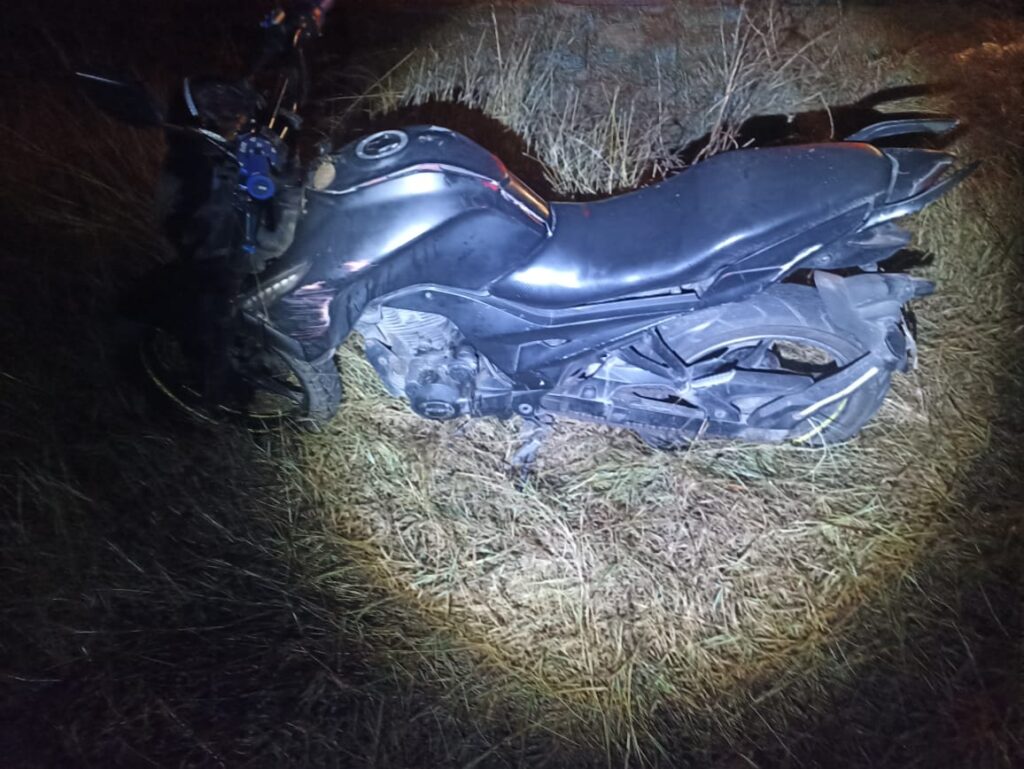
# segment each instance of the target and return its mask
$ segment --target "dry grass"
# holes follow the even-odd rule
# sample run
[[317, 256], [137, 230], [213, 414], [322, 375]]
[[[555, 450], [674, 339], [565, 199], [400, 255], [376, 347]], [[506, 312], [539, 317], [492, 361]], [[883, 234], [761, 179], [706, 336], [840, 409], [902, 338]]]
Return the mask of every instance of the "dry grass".
[[[702, 443], [677, 456], [649, 452], [626, 433], [561, 423], [528, 489], [518, 490], [507, 467], [516, 427], [490, 423], [426, 424], [386, 397], [354, 346], [341, 355], [350, 401], [328, 434], [305, 441], [305, 473], [323, 515], [313, 533], [347, 549], [352, 542], [381, 560], [384, 584], [450, 633], [453, 646], [479, 649], [489, 663], [486, 704], [509, 703], [509, 688], [525, 689], [524, 708], [541, 722], [624, 755], [654, 759], [664, 738], [663, 713], [693, 736], [749, 733], [753, 713], [769, 728], [784, 729], [791, 709], [812, 708], [836, 681], [862, 676], [880, 645], [861, 647], [863, 628], [877, 622], [885, 642], [948, 597], [931, 595], [918, 581], [935, 561], [960, 552], [970, 468], [991, 449], [991, 429], [1005, 405], [991, 386], [1012, 363], [1017, 266], [1009, 257], [1022, 245], [1015, 227], [1020, 177], [997, 166], [914, 221], [920, 245], [940, 258], [927, 272], [943, 288], [921, 311], [922, 368], [901, 380], [878, 418], [857, 442], [823, 452]], [[377, 109], [441, 99], [461, 99], [522, 133], [562, 193], [592, 193], [630, 185], [670, 162], [662, 132], [672, 114], [704, 114], [712, 152], [734, 147], [737, 125], [759, 111], [797, 112], [811, 104], [852, 102], [886, 86], [955, 75], [960, 82], [978, 82], [970, 54], [951, 56], [982, 32], [976, 25], [944, 39], [944, 49], [921, 49], [907, 39], [900, 13], [817, 15], [797, 37], [774, 10], [721, 27], [721, 59], [710, 59], [671, 97], [659, 79], [657, 110], [641, 122], [615, 86], [596, 109], [582, 111], [583, 91], [559, 81], [549, 52], [569, 45], [555, 15], [527, 15], [503, 44], [505, 21], [472, 35], [472, 19], [438, 32], [439, 40], [410, 57], [378, 86]], [[993, 153], [1006, 166], [1007, 149], [976, 140], [960, 147], [968, 154]], [[954, 110], [976, 94], [957, 92], [946, 105]]]
[[[825, 107], [826, 91], [837, 86], [828, 65], [838, 59], [834, 26], [805, 35], [776, 3], [752, 3], [723, 18], [704, 9], [700, 23], [694, 23], [695, 5], [681, 1], [647, 23], [628, 15], [613, 18], [608, 38], [642, 35], [644, 23], [661, 26], [671, 45], [654, 46], [653, 65], [631, 73], [629, 56], [599, 65], [601, 78], [581, 83], [564, 59], [582, 56], [588, 47], [605, 45], [586, 37], [594, 21], [542, 7], [519, 11], [507, 7], [499, 14], [493, 7], [468, 10], [395, 65], [374, 83], [366, 97], [370, 110], [379, 115], [403, 106], [450, 100], [481, 111], [521, 135], [543, 166], [552, 189], [563, 195], [593, 195], [627, 189], [679, 167], [679, 149], [707, 134], [699, 159], [737, 146], [738, 127], [751, 116]], [[860, 77], [856, 84], [860, 94], [871, 91], [873, 83]], [[347, 116], [347, 108], [335, 117], [342, 122]]]
[[[516, 426], [487, 421], [442, 425], [424, 422], [385, 394], [353, 343], [340, 354], [350, 400], [327, 434], [306, 438], [202, 432], [165, 420], [121, 377], [108, 310], [112, 287], [150, 262], [143, 200], [160, 146], [50, 101], [5, 122], [26, 142], [4, 160], [4, 208], [14, 228], [2, 251], [8, 282], [3, 387], [3, 618], [0, 740], [9, 765], [314, 766], [950, 766], [1013, 767], [1019, 760], [1019, 689], [1011, 676], [1020, 660], [1020, 336], [1020, 141], [1019, 24], [943, 8], [944, 19], [916, 10], [817, 11], [789, 38], [762, 16], [750, 27], [711, 29], [726, 45], [701, 71], [685, 65], [650, 88], [573, 89], [543, 76], [547, 51], [573, 33], [573, 17], [525, 14], [517, 27], [479, 11], [485, 25], [467, 33], [465, 18], [420, 52], [379, 84], [377, 97], [426, 99], [439, 83], [523, 133], [562, 191], [602, 191], [637, 181], [672, 147], [720, 126], [724, 137], [749, 110], [784, 112], [853, 101], [880, 87], [937, 77], [972, 84], [942, 97], [977, 124], [960, 149], [988, 161], [983, 175], [914, 220], [920, 243], [939, 257], [926, 271], [941, 287], [921, 308], [922, 368], [901, 380], [877, 421], [854, 444], [822, 451], [700, 442], [683, 454], [652, 453], [627, 433], [561, 423], [525, 490], [508, 477]], [[729, 72], [743, 72], [742, 46], [784, 73], [728, 93]], [[59, 131], [59, 141], [36, 139], [24, 126]], [[500, 44], [505, 82], [488, 67]], [[672, 134], [680, 113], [692, 118]]]
[[[523, 16], [504, 10], [500, 24], [492, 7], [489, 26], [481, 28], [482, 11], [438, 32], [435, 40], [422, 47], [379, 81], [369, 95], [371, 110], [382, 114], [400, 105], [453, 100], [478, 109], [502, 122], [529, 143], [553, 188], [563, 193], [607, 193], [619, 188], [632, 187], [650, 174], [652, 165], [665, 171], [673, 166], [664, 134], [670, 117], [663, 111], [643, 109], [642, 119], [638, 114], [639, 96], [611, 83], [588, 95], [564, 82], [557, 69], [556, 51], [575, 46], [577, 35], [568, 19], [553, 11], [532, 11]], [[660, 67], [653, 87], [658, 95], [668, 88], [668, 71], [663, 82]], [[452, 57], [452, 49], [463, 53]]]

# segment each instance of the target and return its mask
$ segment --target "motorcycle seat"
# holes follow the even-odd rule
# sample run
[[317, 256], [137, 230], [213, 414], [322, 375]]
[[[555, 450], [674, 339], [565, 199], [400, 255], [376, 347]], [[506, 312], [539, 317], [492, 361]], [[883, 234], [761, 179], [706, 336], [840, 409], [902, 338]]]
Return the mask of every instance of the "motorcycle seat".
[[[562, 203], [553, 205], [553, 232], [526, 262], [491, 285], [491, 294], [539, 308], [564, 308], [672, 290], [691, 290], [723, 273], [739, 261], [855, 209], [876, 204], [885, 197], [892, 181], [893, 166], [883, 153], [867, 143], [836, 143], [733, 151], [717, 155], [655, 185], [595, 203]], [[782, 248], [781, 264], [794, 256]]]

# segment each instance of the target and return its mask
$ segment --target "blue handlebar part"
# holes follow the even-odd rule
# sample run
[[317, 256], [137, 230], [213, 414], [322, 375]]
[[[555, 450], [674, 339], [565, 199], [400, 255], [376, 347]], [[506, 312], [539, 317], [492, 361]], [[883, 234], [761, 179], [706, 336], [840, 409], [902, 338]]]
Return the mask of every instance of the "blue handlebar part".
[[276, 185], [270, 177], [259, 173], [255, 173], [248, 176], [245, 187], [249, 195], [254, 199], [260, 201], [265, 201], [273, 198], [276, 192]]
[[276, 194], [276, 186], [271, 176], [274, 166], [278, 163], [279, 157], [278, 151], [273, 142], [266, 137], [253, 133], [243, 138], [238, 144], [237, 155], [240, 166], [241, 185], [253, 199], [263, 201], [271, 199]]

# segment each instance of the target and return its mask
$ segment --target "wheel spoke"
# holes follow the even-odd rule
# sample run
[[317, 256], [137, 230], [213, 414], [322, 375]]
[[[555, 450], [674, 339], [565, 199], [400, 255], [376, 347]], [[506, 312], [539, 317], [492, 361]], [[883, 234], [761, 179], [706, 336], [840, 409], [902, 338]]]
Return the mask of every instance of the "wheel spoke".
[[702, 412], [706, 419], [744, 423], [748, 417], [776, 402], [795, 398], [835, 371], [834, 354], [818, 345], [765, 336], [728, 343], [687, 364], [659, 338], [661, 345], [652, 345], [658, 356], [668, 361], [669, 366], [654, 365], [641, 355], [623, 356], [624, 360], [644, 372], [646, 376], [633, 378], [631, 397], [620, 400], [661, 413]]
[[736, 394], [749, 395], [762, 393], [774, 397], [788, 394], [805, 389], [815, 383], [814, 377], [794, 372], [783, 370], [763, 370], [735, 369], [734, 374], [728, 385], [729, 392]]
[[774, 344], [774, 339], [767, 338], [762, 340], [755, 346], [751, 348], [747, 348], [745, 353], [741, 355], [737, 363], [744, 368], [753, 369], [760, 368], [765, 365], [767, 358], [767, 354]]

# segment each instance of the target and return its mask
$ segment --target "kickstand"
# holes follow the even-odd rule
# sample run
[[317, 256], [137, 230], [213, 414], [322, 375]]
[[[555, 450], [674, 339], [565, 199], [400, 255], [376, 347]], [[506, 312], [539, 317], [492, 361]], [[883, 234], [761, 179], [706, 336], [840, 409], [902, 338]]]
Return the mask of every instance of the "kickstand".
[[511, 468], [515, 476], [517, 488], [522, 488], [527, 482], [540, 448], [552, 432], [554, 420], [550, 415], [543, 415], [524, 418], [519, 431], [518, 442], [519, 446], [513, 455], [511, 461]]

